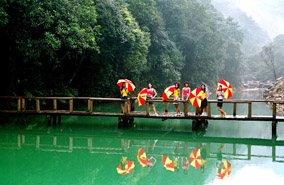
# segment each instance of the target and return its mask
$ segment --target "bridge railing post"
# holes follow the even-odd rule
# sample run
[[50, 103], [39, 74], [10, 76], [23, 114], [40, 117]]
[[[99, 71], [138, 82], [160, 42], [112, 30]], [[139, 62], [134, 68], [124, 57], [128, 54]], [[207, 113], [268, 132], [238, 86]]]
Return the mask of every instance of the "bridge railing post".
[[168, 102], [165, 102], [165, 113], [168, 113]]
[[40, 112], [40, 99], [37, 98], [36, 101], [36, 111], [39, 112]]
[[251, 118], [252, 116], [252, 103], [250, 101], [248, 104], [248, 118]]
[[131, 112], [135, 111], [135, 99], [130, 99], [130, 110]]
[[21, 107], [22, 111], [25, 111], [26, 109], [25, 102], [25, 98], [21, 98], [22, 102], [21, 103]]
[[73, 99], [70, 99], [69, 102], [69, 112], [72, 113], [73, 111]]
[[93, 100], [90, 100], [89, 98], [88, 103], [88, 112], [91, 113], [93, 112]]
[[195, 109], [195, 113], [196, 117], [198, 115], [200, 115], [200, 108], [196, 107]]
[[17, 107], [17, 111], [20, 112], [21, 112], [21, 98], [18, 98]]
[[53, 110], [56, 111], [57, 109], [57, 100], [55, 99], [53, 99]]
[[128, 114], [128, 107], [127, 106], [128, 100], [127, 100], [125, 101], [124, 102], [124, 114]]
[[208, 112], [207, 110], [208, 113], [208, 117], [211, 117], [211, 103], [209, 101], [207, 107], [208, 105]]
[[183, 108], [184, 112], [184, 116], [188, 116], [189, 108], [189, 103], [187, 102], [182, 103], [184, 104], [184, 110]]
[[235, 117], [236, 116], [237, 108], [237, 103], [234, 103], [233, 110], [233, 116]]
[[149, 116], [150, 114], [150, 106], [149, 102], [146, 102], [146, 116]]

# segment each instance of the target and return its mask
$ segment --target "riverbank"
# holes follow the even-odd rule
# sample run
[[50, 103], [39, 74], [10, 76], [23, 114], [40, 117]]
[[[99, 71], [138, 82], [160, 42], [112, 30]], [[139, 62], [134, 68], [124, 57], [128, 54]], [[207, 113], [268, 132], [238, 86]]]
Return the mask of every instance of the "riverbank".
[[[279, 78], [274, 82], [273, 82], [271, 87], [267, 89], [263, 92], [263, 98], [267, 100], [274, 100], [279, 101], [284, 100], [284, 76]], [[284, 105], [277, 105], [277, 113], [284, 115]]]

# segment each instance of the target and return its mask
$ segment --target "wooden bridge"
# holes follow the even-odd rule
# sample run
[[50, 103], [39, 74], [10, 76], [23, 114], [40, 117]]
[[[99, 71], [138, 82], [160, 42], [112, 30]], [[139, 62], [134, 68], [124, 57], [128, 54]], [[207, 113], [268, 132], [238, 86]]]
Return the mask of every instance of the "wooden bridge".
[[[211, 110], [211, 104], [219, 102], [216, 100], [208, 100], [208, 112], [206, 116], [200, 116], [197, 107], [195, 112], [189, 112], [189, 102], [178, 101], [183, 104], [183, 112], [181, 116], [175, 116], [175, 112], [168, 112], [168, 104], [176, 101], [170, 100], [164, 101], [160, 98], [156, 98], [153, 100], [146, 101], [145, 111], [135, 111], [135, 106], [136, 98], [131, 98], [127, 100], [122, 100], [119, 98], [107, 98], [85, 97], [38, 97], [6, 96], [0, 96], [0, 113], [11, 114], [43, 114], [48, 115], [48, 121], [51, 122], [51, 117], [53, 117], [53, 123], [61, 123], [61, 115], [91, 116], [98, 116], [119, 117], [119, 126], [127, 126], [133, 124], [134, 118], [152, 118], [165, 120], [168, 119], [178, 119], [201, 120], [228, 120], [251, 121], [272, 121], [272, 134], [276, 134], [277, 122], [284, 122], [284, 116], [277, 115], [277, 106], [284, 103], [284, 101], [251, 100], [224, 100], [223, 103], [233, 104], [233, 110], [231, 114], [228, 111], [226, 117], [220, 117], [220, 115], [212, 115]], [[118, 102], [122, 103], [129, 102], [131, 109], [130, 113], [127, 113], [127, 105], [124, 106], [124, 113], [120, 113], [119, 110], [114, 110], [117, 112], [98, 112], [94, 111], [94, 102]], [[266, 103], [272, 106], [272, 116], [254, 115], [252, 113], [252, 104], [260, 102]], [[150, 106], [149, 102], [163, 103], [165, 106], [165, 112], [159, 112], [157, 116], [150, 113]], [[248, 107], [248, 111], [246, 115], [237, 115], [237, 105], [246, 103]], [[81, 108], [85, 106], [86, 110], [78, 110], [73, 107], [76, 105]], [[193, 129], [196, 128], [195, 122], [193, 122]], [[76, 100], [77, 104], [74, 103]]]

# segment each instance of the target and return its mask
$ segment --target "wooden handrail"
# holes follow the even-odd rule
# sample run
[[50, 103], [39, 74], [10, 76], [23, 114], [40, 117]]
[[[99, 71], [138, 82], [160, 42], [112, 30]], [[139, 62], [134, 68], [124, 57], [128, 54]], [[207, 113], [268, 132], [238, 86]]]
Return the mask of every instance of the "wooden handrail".
[[0, 96], [0, 99], [38, 99], [43, 100], [41, 99], [48, 100], [73, 100], [71, 99], [76, 100], [89, 100], [89, 99], [101, 101], [124, 101], [126, 100], [121, 100], [121, 98], [110, 98], [94, 97], [33, 97], [17, 96]]
[[[250, 102], [254, 103], [259, 102], [272, 103], [274, 102], [280, 104], [284, 104], [284, 99], [283, 101], [279, 100], [258, 100], [242, 99], [243, 100], [237, 99], [230, 100], [232, 99], [228, 100], [224, 100], [223, 103], [235, 103], [233, 102], [240, 103], [246, 103]], [[147, 101], [166, 102], [173, 102], [174, 99], [171, 97], [165, 101], [163, 101], [162, 98], [163, 97], [156, 97], [152, 100], [147, 100]], [[219, 102], [217, 101], [219, 100], [212, 99], [208, 99], [208, 102], [215, 103]], [[130, 97], [130, 99], [132, 99], [136, 100], [138, 98], [136, 97]], [[180, 100], [179, 102], [185, 102], [181, 100]], [[156, 101], [158, 100], [162, 100], [162, 101]]]
[[[121, 102], [129, 102], [132, 104], [131, 113], [135, 113], [134, 108], [135, 110], [134, 103], [137, 98], [129, 98], [126, 100], [119, 98], [113, 98], [91, 97], [37, 97], [5, 96], [0, 96], [0, 99], [17, 99], [17, 106], [14, 111], [19, 112], [27, 112], [34, 111], [38, 113], [43, 113], [46, 111], [60, 112], [61, 111], [67, 111], [72, 115], [74, 111], [74, 100], [88, 100], [88, 109], [86, 112], [90, 114], [94, 114], [93, 109], [94, 101], [98, 101]], [[247, 118], [253, 118], [252, 111], [252, 103], [256, 103], [260, 102], [269, 103], [272, 107], [272, 118], [276, 120], [277, 114], [277, 104], [284, 104], [284, 101], [260, 100], [224, 100], [223, 103], [233, 103], [233, 110], [232, 114], [235, 118], [237, 115], [237, 104], [247, 104], [248, 106]], [[165, 113], [168, 113], [168, 109], [169, 103], [178, 102], [183, 103], [184, 107], [184, 116], [187, 118], [189, 109], [188, 107], [190, 103], [187, 101], [180, 100], [178, 101], [171, 99], [164, 101], [159, 97], [154, 98], [156, 99], [150, 100], [146, 100], [145, 104], [146, 108], [145, 112], [146, 116], [150, 116], [150, 102], [159, 102], [165, 104]], [[51, 110], [41, 110], [41, 100], [52, 100], [53, 105]], [[58, 110], [57, 105], [57, 100], [67, 100], [69, 103], [69, 108], [66, 110]], [[26, 110], [26, 104], [28, 103], [28, 99], [35, 99], [35, 110]], [[218, 103], [218, 100], [208, 100], [208, 117], [212, 117], [211, 113], [212, 103]], [[124, 109], [125, 115], [128, 115], [127, 107], [125, 104]], [[8, 112], [10, 110], [3, 110]], [[195, 113], [198, 115], [198, 112]]]
[[[90, 99], [94, 101], [128, 101], [126, 100], [121, 100], [121, 98], [113, 98], [95, 97], [35, 97], [17, 96], [0, 96], [0, 99], [36, 99], [43, 100], [41, 99], [50, 100], [72, 100], [70, 99], [77, 100], [88, 100]], [[239, 100], [235, 99], [237, 100], [224, 100], [223, 103], [255, 103], [260, 102], [269, 103], [284, 104], [284, 101], [274, 100]], [[161, 97], [156, 97], [152, 100], [148, 100], [145, 102], [176, 102], [176, 101], [171, 98], [165, 101], [163, 101]], [[217, 100], [210, 100], [209, 98], [208, 102], [212, 103], [216, 103], [219, 101]], [[136, 100], [138, 98], [136, 97], [131, 97], [128, 99], [132, 100]], [[177, 102], [186, 102], [182, 100], [178, 101]]]

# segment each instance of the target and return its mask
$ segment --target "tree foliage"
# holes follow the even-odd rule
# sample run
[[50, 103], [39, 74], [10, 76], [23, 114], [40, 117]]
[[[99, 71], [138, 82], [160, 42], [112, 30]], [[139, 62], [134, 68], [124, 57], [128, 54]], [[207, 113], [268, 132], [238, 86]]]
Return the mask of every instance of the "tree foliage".
[[163, 20], [159, 13], [154, 0], [143, 0], [145, 1], [137, 0], [127, 0], [128, 5], [129, 3], [129, 8], [139, 23], [143, 30], [148, 30], [150, 33], [151, 45], [149, 48], [149, 53], [147, 57], [148, 62], [147, 66], [141, 76], [149, 77], [143, 80], [144, 84], [150, 83], [154, 84], [157, 89], [161, 92], [167, 85], [175, 83], [181, 80], [181, 70], [183, 66], [184, 58], [180, 50], [177, 48], [175, 43], [170, 39], [168, 34], [165, 28], [165, 25]]
[[222, 77], [234, 82], [238, 81], [240, 74], [236, 71], [241, 69], [241, 56], [242, 34], [237, 24], [230, 18], [224, 18], [208, 1], [194, 0], [86, 0], [79, 1], [75, 0], [64, 1], [56, 0], [24, 0], [20, 1], [8, 0], [0, 0], [0, 32], [3, 57], [1, 71], [1, 83], [4, 87], [0, 93], [8, 95], [14, 94], [23, 95], [49, 96], [54, 95], [75, 95], [74, 90], [78, 90], [80, 96], [118, 96], [118, 89], [115, 82], [121, 78], [127, 78], [132, 80], [139, 90], [151, 82], [161, 95], [163, 89], [172, 83], [188, 80], [193, 88], [203, 82], [214, 86]]
[[5, 41], [4, 43], [8, 45], [6, 58], [8, 65], [4, 65], [3, 72], [12, 71], [10, 74], [6, 74], [10, 80], [7, 90], [7, 93], [35, 95], [41, 95], [70, 94], [69, 88], [69, 84], [75, 74], [77, 69], [81, 64], [87, 51], [97, 52], [98, 48], [96, 44], [97, 25], [96, 24], [96, 12], [92, 0], [76, 1], [78, 0], [66, 1], [57, 0], [53, 1], [44, 0], [46, 1], [29, 0], [31, 1], [7, 1], [6, 11], [9, 16], [9, 21], [1, 32], [1, 36]]
[[248, 66], [247, 65], [248, 73], [251, 75], [247, 78], [253, 79], [256, 79], [262, 81], [270, 80], [274, 80], [282, 76], [284, 76], [284, 59], [283, 61], [284, 53], [284, 36], [283, 34], [275, 37], [272, 42], [269, 43], [263, 46], [262, 50], [258, 53], [252, 56], [249, 60], [250, 62]]

